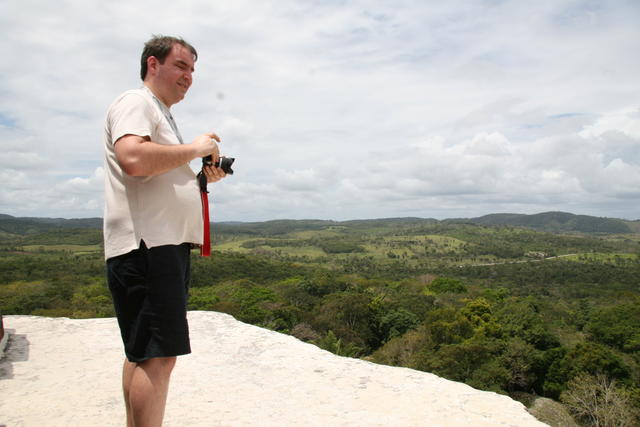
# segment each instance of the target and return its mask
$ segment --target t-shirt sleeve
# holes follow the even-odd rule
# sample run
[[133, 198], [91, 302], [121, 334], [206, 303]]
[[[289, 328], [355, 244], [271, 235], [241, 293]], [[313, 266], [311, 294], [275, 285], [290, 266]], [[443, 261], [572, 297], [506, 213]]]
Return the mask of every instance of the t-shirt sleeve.
[[110, 114], [110, 121], [112, 144], [122, 137], [128, 134], [137, 135], [143, 137], [147, 136], [151, 137], [155, 126], [154, 121], [155, 113], [148, 100], [137, 94], [130, 93], [125, 95], [113, 105]]

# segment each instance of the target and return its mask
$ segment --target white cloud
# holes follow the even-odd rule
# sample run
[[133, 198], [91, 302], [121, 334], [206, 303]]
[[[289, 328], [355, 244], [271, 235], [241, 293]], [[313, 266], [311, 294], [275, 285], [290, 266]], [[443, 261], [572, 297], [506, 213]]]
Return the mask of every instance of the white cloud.
[[633, 107], [605, 114], [598, 118], [594, 124], [587, 126], [578, 134], [584, 138], [595, 138], [600, 137], [609, 132], [621, 133], [632, 139], [640, 140], [640, 107]]
[[104, 170], [102, 167], [98, 167], [90, 177], [75, 177], [67, 180], [56, 186], [56, 190], [64, 193], [78, 195], [84, 194], [93, 195], [102, 193], [104, 185]]
[[495, 132], [490, 134], [482, 133], [475, 136], [470, 142], [465, 149], [465, 154], [476, 155], [482, 155], [494, 157], [501, 157], [509, 155], [511, 151], [509, 142], [503, 135], [498, 132]]
[[42, 169], [49, 165], [49, 162], [41, 157], [40, 153], [34, 152], [6, 151], [0, 153], [0, 168], [7, 170], [34, 169]]
[[288, 171], [280, 169], [275, 169], [275, 181], [278, 187], [286, 191], [317, 192], [322, 191], [327, 185], [329, 182], [313, 169], [311, 169]]

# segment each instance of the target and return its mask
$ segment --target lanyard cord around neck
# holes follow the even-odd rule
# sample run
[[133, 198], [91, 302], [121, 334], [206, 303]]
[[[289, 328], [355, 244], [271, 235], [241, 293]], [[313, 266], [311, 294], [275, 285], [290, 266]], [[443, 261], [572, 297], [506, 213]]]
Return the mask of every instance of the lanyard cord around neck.
[[143, 86], [146, 91], [148, 92], [155, 102], [169, 124], [175, 135], [180, 143], [180, 144], [184, 144], [182, 137], [179, 131], [176, 123], [171, 114], [169, 110], [153, 93], [147, 86]]

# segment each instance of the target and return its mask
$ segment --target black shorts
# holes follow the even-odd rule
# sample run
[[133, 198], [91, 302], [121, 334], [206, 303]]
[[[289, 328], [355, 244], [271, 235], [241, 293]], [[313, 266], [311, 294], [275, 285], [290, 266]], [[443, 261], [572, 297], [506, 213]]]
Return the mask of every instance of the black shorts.
[[140, 248], [126, 254], [107, 259], [107, 272], [108, 284], [112, 295], [127, 359], [132, 362], [141, 362], [151, 358], [176, 356], [191, 353], [186, 312], [190, 274], [190, 244], [160, 246], [148, 249], [142, 240]]

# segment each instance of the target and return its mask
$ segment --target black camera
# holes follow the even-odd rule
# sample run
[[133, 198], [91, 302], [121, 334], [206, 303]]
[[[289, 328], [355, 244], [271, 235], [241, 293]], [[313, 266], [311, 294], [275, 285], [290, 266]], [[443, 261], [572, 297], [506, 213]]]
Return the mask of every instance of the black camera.
[[235, 160], [235, 158], [225, 157], [220, 157], [219, 161], [214, 163], [212, 160], [212, 155], [210, 155], [202, 158], [203, 166], [207, 165], [208, 166], [212, 166], [221, 168], [226, 174], [231, 175], [235, 172], [231, 168], [231, 167]]

